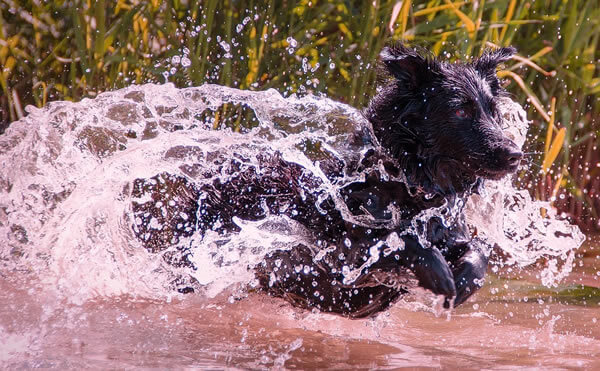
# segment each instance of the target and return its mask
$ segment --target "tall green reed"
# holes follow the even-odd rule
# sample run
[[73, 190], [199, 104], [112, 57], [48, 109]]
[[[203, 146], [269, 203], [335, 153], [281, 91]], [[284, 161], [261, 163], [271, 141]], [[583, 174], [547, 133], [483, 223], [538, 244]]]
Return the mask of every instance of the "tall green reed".
[[[539, 198], [553, 200], [556, 206], [577, 219], [582, 226], [592, 228], [598, 222], [600, 179], [598, 140], [598, 95], [600, 91], [600, 75], [598, 71], [600, 27], [600, 4], [595, 0], [552, 0], [536, 1], [498, 0], [461, 1], [441, 0], [417, 1], [279, 0], [269, 1], [206, 0], [202, 1], [166, 0], [59, 0], [50, 2], [2, 0], [0, 4], [0, 89], [0, 129], [20, 117], [26, 104], [41, 106], [50, 100], [62, 99], [73, 100], [136, 83], [170, 81], [181, 87], [208, 82], [255, 90], [274, 88], [285, 94], [323, 94], [362, 108], [374, 92], [376, 81], [376, 56], [384, 44], [395, 40], [426, 47], [447, 60], [463, 59], [479, 55], [487, 47], [514, 45], [520, 52], [501, 74], [515, 99], [525, 104], [533, 121], [527, 152], [530, 171], [522, 171], [520, 182]], [[223, 107], [220, 117], [240, 114], [240, 107]]]

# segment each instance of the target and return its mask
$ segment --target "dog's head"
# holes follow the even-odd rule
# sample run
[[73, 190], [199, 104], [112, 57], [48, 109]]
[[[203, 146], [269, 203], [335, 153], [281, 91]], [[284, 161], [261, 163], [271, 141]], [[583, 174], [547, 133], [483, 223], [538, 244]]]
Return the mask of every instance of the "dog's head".
[[434, 175], [441, 167], [445, 173], [454, 172], [464, 177], [481, 177], [491, 179], [498, 179], [516, 170], [522, 156], [520, 149], [503, 133], [501, 116], [497, 107], [498, 99], [505, 93], [496, 76], [496, 69], [499, 64], [509, 59], [515, 52], [515, 48], [503, 48], [485, 52], [480, 58], [468, 63], [448, 63], [403, 46], [385, 47], [380, 55], [383, 65], [392, 79], [373, 99], [366, 113], [381, 144], [396, 156], [413, 155], [429, 163], [430, 170]]

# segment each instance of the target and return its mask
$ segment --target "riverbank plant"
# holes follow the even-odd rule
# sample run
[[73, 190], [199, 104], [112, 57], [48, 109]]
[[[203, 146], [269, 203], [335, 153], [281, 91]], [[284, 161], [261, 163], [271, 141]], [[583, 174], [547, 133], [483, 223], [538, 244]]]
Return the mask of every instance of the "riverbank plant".
[[[270, 1], [207, 0], [203, 1], [167, 0], [60, 0], [54, 1], [0, 0], [0, 131], [24, 114], [26, 105], [42, 106], [51, 100], [79, 100], [104, 91], [147, 82], [171, 82], [180, 87], [210, 82], [251, 90], [276, 89], [285, 94], [322, 94], [360, 108], [366, 104], [377, 84], [376, 57], [382, 46], [395, 40], [427, 48], [450, 61], [479, 55], [485, 48], [514, 45], [520, 52], [500, 74], [514, 98], [525, 106], [532, 120], [527, 151], [527, 169], [520, 173], [520, 182], [538, 198], [552, 200], [557, 207], [587, 229], [598, 228], [600, 177], [598, 141], [598, 122], [600, 83], [599, 63], [600, 5], [596, 0], [555, 0], [533, 1], [502, 0], [456, 1], [447, 0], [413, 1], [282, 0]], [[219, 117], [234, 116], [240, 108], [224, 106]]]

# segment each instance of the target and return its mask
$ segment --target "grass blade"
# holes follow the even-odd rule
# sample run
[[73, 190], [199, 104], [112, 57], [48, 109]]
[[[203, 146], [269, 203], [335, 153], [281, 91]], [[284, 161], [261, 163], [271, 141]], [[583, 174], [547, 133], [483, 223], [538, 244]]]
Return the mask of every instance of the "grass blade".
[[566, 128], [563, 127], [559, 130], [550, 147], [549, 151], [545, 157], [542, 166], [542, 171], [545, 175], [554, 162], [558, 155], [562, 147], [565, 140]]

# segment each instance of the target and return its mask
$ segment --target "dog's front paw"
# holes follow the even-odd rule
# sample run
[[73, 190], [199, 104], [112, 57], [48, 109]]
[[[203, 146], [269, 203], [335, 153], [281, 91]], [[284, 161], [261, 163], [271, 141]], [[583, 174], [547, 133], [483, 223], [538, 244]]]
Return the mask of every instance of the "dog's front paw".
[[454, 280], [456, 288], [456, 297], [454, 301], [454, 305], [455, 307], [461, 304], [465, 301], [476, 291], [483, 286], [483, 279], [485, 275], [487, 267], [487, 259], [462, 259], [453, 271], [454, 275]]
[[448, 299], [456, 296], [455, 281], [454, 281], [452, 272], [444, 258], [437, 248], [432, 248], [430, 249], [424, 249], [417, 261], [413, 270], [419, 281], [419, 285], [424, 288], [429, 290], [438, 295], [443, 295]]

